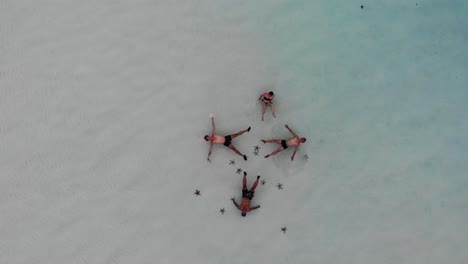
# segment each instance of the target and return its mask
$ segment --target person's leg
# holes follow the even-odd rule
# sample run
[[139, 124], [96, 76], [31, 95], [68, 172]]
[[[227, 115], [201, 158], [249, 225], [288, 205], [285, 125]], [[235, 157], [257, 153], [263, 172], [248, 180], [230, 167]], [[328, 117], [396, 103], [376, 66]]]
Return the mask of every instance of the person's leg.
[[243, 190], [247, 190], [247, 182], [246, 175], [244, 172], [243, 183]]
[[233, 139], [245, 133], [250, 131], [251, 127], [250, 127], [246, 129], [238, 132], [234, 134], [230, 135], [232, 139]]
[[275, 111], [275, 107], [273, 103], [270, 103], [270, 106], [272, 111], [272, 115], [276, 118]]
[[281, 140], [272, 139], [270, 140], [260, 140], [264, 143], [272, 143], [281, 144]]
[[250, 192], [254, 192], [254, 191], [257, 186], [259, 181], [259, 177], [257, 177], [256, 181], [255, 181], [250, 190]]
[[234, 144], [230, 144], [229, 147], [231, 149], [239, 155], [243, 157], [245, 161], [246, 159], [247, 161], [247, 157], [244, 155], [238, 150], [232, 145]]
[[265, 156], [263, 157], [267, 158], [271, 156], [275, 155], [280, 152], [284, 150], [284, 149], [282, 146], [280, 147], [274, 151], [272, 153]]
[[266, 111], [267, 105], [267, 103], [262, 101], [262, 121], [264, 121], [264, 115]]

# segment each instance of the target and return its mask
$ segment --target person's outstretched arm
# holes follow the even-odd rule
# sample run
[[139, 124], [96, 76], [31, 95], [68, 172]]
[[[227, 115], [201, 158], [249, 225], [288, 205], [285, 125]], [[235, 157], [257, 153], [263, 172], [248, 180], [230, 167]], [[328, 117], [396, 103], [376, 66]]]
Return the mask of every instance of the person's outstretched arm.
[[236, 202], [234, 198], [231, 198], [231, 199], [236, 207], [240, 210], [240, 207]]
[[296, 146], [292, 156], [291, 155], [291, 160], [294, 160], [294, 158], [299, 148], [299, 146]]
[[250, 208], [251, 211], [256, 209], [260, 208], [260, 205], [253, 207]]
[[285, 125], [285, 126], [288, 130], [294, 137], [298, 138], [298, 135], [291, 129], [290, 129], [288, 125]]
[[212, 135], [213, 137], [216, 133], [216, 129], [214, 120], [214, 116], [212, 115], [211, 114], [212, 124]]
[[212, 154], [213, 145], [214, 145], [213, 141], [210, 141], [210, 146], [208, 155], [207, 159], [210, 163], [211, 162], [210, 158], [211, 152]]

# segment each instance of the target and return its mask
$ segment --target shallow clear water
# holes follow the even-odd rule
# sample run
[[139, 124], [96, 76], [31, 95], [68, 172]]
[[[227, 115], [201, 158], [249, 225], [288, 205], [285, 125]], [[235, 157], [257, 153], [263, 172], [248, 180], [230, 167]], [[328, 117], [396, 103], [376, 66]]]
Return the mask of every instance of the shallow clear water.
[[[219, 1], [215, 0], [185, 1], [26, 1], [2, 0], [0, 8], [0, 263], [377, 263], [467, 263], [468, 181], [467, 131], [467, 4], [461, 1], [426, 1], [409, 3], [405, 1], [342, 2], [336, 1]], [[249, 156], [247, 163], [222, 146], [215, 146], [211, 164], [206, 161], [208, 146], [201, 136], [210, 132], [209, 112], [215, 114], [218, 133], [225, 135], [252, 126], [252, 131], [235, 140], [236, 147]], [[240, 196], [241, 176], [234, 171], [239, 168], [249, 171], [249, 183], [260, 173], [267, 183], [258, 187], [253, 203], [262, 207], [243, 219], [229, 199]], [[290, 149], [266, 160], [262, 156], [277, 146], [260, 144], [260, 138], [287, 138], [286, 123], [307, 140], [292, 163]], [[260, 121], [259, 93], [271, 89], [277, 93], [278, 119], [267, 113], [265, 122]], [[260, 156], [254, 156], [252, 146], [261, 145]], [[194, 189], [201, 189], [202, 196], [193, 196]], [[276, 188], [276, 183], [283, 183], [283, 191]], [[279, 230], [287, 225], [286, 235]], [[236, 158], [236, 166], [227, 163]]]
[[247, 10], [256, 14], [252, 21], [260, 27], [276, 60], [271, 82], [278, 91], [278, 100], [284, 119], [295, 127], [300, 135], [308, 138], [306, 151], [313, 165], [300, 173], [313, 180], [296, 184], [299, 193], [296, 207], [290, 210], [295, 226], [294, 239], [290, 240], [291, 263], [314, 261], [321, 263], [463, 263], [467, 261], [468, 229], [465, 224], [468, 220], [468, 105], [465, 101], [468, 97], [468, 3], [464, 1], [281, 1], [273, 5], [250, 4]]

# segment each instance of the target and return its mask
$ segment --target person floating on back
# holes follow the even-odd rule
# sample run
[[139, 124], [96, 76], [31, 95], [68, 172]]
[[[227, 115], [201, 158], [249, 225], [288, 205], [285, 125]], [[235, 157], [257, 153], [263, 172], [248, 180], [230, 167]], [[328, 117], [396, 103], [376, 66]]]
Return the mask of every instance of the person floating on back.
[[237, 150], [231, 142], [232, 140], [233, 139], [245, 133], [250, 131], [251, 127], [248, 128], [231, 135], [223, 136], [217, 135], [215, 125], [214, 118], [213, 114], [209, 114], [212, 121], [212, 134], [211, 136], [207, 135], [203, 136], [206, 141], [210, 141], [210, 145], [209, 152], [207, 159], [207, 160], [211, 162], [210, 157], [213, 147], [214, 144], [222, 144], [227, 147], [231, 149], [246, 160], [247, 160], [247, 156], [243, 154], [238, 150]]
[[289, 147], [295, 146], [295, 149], [291, 158], [291, 160], [294, 160], [295, 155], [299, 148], [301, 143], [302, 143], [306, 142], [306, 138], [299, 138], [299, 137], [295, 132], [290, 129], [288, 125], [284, 125], [288, 130], [294, 137], [290, 139], [286, 140], [279, 140], [275, 139], [267, 140], [260, 140], [264, 143], [275, 143], [281, 145], [280, 147], [271, 153], [263, 157], [267, 158], [280, 152], [288, 148]]
[[264, 121], [264, 115], [268, 106], [270, 106], [272, 113], [272, 114], [276, 119], [275, 111], [275, 107], [272, 100], [274, 99], [275, 95], [272, 91], [271, 91], [267, 93], [263, 93], [259, 98], [262, 104], [262, 121]]
[[247, 188], [247, 180], [246, 178], [247, 174], [244, 170], [243, 184], [242, 195], [242, 201], [240, 205], [236, 203], [235, 198], [231, 198], [231, 199], [236, 207], [240, 210], [243, 217], [245, 217], [247, 213], [253, 210], [260, 208], [260, 205], [252, 207], [250, 207], [250, 203], [254, 195], [255, 188], [257, 187], [259, 180], [260, 176], [257, 176], [257, 178], [249, 191]]

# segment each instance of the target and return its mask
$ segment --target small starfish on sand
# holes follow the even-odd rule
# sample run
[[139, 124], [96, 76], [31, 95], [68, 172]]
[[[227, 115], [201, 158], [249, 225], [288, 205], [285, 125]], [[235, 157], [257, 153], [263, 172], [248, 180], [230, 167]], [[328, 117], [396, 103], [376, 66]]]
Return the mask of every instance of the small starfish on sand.
[[257, 144], [255, 147], [254, 145], [254, 152], [258, 152], [260, 148]]
[[261, 184], [264, 185], [265, 185], [266, 181], [263, 179], [262, 178]]
[[220, 209], [219, 213], [220, 212], [222, 214], [224, 214], [225, 210], [224, 208]]
[[258, 157], [259, 153], [258, 151], [254, 151], [253, 153], [256, 157], [257, 155]]
[[236, 171], [237, 174], [240, 174], [242, 171], [241, 167], [240, 169], [239, 167]]
[[197, 196], [201, 195], [200, 191], [197, 189], [196, 190], [194, 194]]
[[307, 154], [305, 154], [304, 157], [304, 159], [308, 159], [309, 158]]
[[233, 159], [234, 160], [230, 160], [229, 165], [234, 165], [235, 164], [235, 160]]
[[287, 229], [287, 227], [285, 226], [281, 228], [281, 231], [284, 233], [286, 233]]
[[279, 183], [275, 186], [280, 190], [283, 189], [282, 185], [283, 184]]

